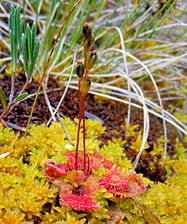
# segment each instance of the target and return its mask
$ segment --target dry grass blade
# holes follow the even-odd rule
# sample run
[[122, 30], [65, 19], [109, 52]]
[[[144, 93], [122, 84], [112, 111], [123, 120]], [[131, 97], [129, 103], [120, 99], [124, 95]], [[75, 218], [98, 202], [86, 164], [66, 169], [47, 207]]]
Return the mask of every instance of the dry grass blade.
[[[103, 84], [92, 82], [92, 87], [90, 91], [90, 93], [107, 98], [113, 100], [127, 104], [128, 104], [128, 101], [120, 98], [117, 96], [122, 96], [126, 98], [128, 97], [128, 91], [119, 87]], [[177, 129], [186, 135], [187, 135], [187, 126], [170, 113], [165, 110], [164, 109], [165, 116], [165, 120], [172, 125]], [[162, 114], [160, 114], [161, 109], [158, 105], [151, 101], [145, 98], [145, 102], [148, 107], [148, 112], [160, 118], [162, 118]], [[131, 91], [130, 97], [133, 99], [138, 101], [138, 98], [136, 94], [132, 92]], [[132, 106], [138, 108], [142, 109], [144, 108], [140, 105], [135, 103], [132, 103]], [[103, 88], [111, 90], [110, 93], [111, 94], [104, 94], [101, 92], [105, 91]], [[77, 87], [73, 85], [71, 85], [68, 87], [75, 89], [77, 89]], [[75, 84], [76, 86], [77, 82], [76, 81], [72, 81], [71, 84]], [[121, 93], [122, 95], [119, 94]]]
[[[116, 29], [119, 34], [121, 43], [124, 64], [126, 76], [127, 78], [127, 86], [129, 95], [130, 95], [131, 87], [129, 79], [129, 72], [127, 62], [126, 55], [125, 51], [126, 52], [124, 44], [124, 40], [123, 35], [120, 29], [119, 28], [114, 26], [114, 27], [109, 28], [112, 29]], [[130, 119], [131, 105], [131, 97], [128, 97], [129, 101], [128, 106], [127, 121], [126, 126], [126, 131], [128, 134], [128, 128], [130, 123]]]

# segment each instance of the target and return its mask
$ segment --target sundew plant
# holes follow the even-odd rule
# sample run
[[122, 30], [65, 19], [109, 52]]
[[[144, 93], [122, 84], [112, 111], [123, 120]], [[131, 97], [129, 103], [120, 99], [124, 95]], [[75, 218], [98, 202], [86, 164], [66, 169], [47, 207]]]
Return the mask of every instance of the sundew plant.
[[[91, 50], [93, 45], [94, 39], [90, 26], [86, 23], [85, 23], [82, 30], [84, 41], [84, 63], [79, 60], [77, 61], [76, 72], [79, 80], [78, 85], [78, 90], [80, 99], [79, 110], [79, 120], [77, 134], [77, 141], [75, 151], [74, 153], [69, 153], [66, 155], [67, 159], [67, 163], [55, 163], [51, 161], [46, 162], [46, 167], [48, 168], [44, 173], [47, 178], [53, 182], [56, 186], [60, 187], [60, 204], [75, 210], [81, 211], [99, 209], [101, 206], [94, 201], [95, 197], [94, 195], [101, 191], [107, 195], [111, 194], [111, 196], [117, 199], [132, 198], [146, 191], [142, 179], [135, 173], [123, 173], [116, 164], [112, 163], [102, 156], [96, 150], [93, 154], [86, 151], [86, 132], [84, 110], [84, 104], [85, 98], [88, 93], [91, 83], [89, 76], [89, 71], [95, 64], [97, 57], [96, 50]], [[82, 126], [83, 154], [79, 148], [80, 132], [81, 126]], [[95, 175], [95, 172], [102, 169], [99, 176]], [[104, 175], [101, 175], [103, 171]]]

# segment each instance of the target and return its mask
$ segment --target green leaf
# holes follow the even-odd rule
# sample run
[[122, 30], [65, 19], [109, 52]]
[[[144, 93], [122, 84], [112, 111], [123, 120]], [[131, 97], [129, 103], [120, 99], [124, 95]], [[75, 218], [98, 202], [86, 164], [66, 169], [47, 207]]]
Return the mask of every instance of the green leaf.
[[17, 47], [19, 50], [21, 43], [21, 32], [22, 34], [21, 27], [20, 13], [20, 9], [18, 6], [16, 9], [15, 19], [16, 29], [16, 41]]
[[22, 52], [24, 64], [24, 68], [27, 73], [28, 73], [28, 69], [29, 71], [28, 66], [28, 59], [27, 44], [27, 40], [25, 35], [23, 33], [22, 35], [22, 41], [21, 42]]
[[15, 40], [15, 36], [13, 32], [11, 31], [10, 30], [10, 35], [11, 45], [11, 49], [12, 59], [13, 67], [15, 68], [17, 60], [16, 45]]
[[31, 62], [32, 57], [31, 56], [31, 30], [29, 24], [27, 24], [26, 27], [26, 33], [27, 45], [28, 57]]
[[1, 102], [4, 109], [4, 111], [7, 107], [7, 102], [5, 94], [2, 88], [0, 88], [0, 102]]
[[20, 7], [17, 7], [11, 6], [11, 10], [9, 20], [9, 30], [11, 46], [12, 61], [14, 69], [15, 69], [17, 61], [19, 57], [21, 41], [21, 26], [20, 11]]
[[29, 73], [30, 77], [32, 77], [32, 75], [36, 62], [37, 57], [39, 52], [40, 46], [40, 41], [37, 41], [35, 49], [34, 48], [33, 58], [31, 62], [30, 72]]
[[28, 96], [28, 93], [23, 93], [19, 95], [18, 95], [15, 100], [17, 101], [21, 101], [22, 100]]
[[33, 57], [35, 45], [36, 29], [35, 23], [34, 25], [33, 23], [31, 30], [31, 55], [33, 59]]
[[9, 20], [9, 26], [10, 30], [13, 30], [14, 29], [15, 17], [15, 7], [13, 6], [11, 6], [11, 10]]

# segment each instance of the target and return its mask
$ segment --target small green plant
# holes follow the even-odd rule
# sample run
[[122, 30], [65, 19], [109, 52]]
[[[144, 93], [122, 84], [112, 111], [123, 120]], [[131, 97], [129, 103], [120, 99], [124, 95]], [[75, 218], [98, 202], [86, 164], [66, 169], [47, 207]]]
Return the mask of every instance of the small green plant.
[[[40, 40], [36, 41], [36, 27], [33, 23], [32, 28], [27, 23], [25, 33], [22, 33], [22, 23], [20, 11], [21, 11], [20, 7], [16, 7], [12, 6], [9, 19], [9, 30], [11, 49], [12, 63], [11, 86], [11, 92], [9, 97], [9, 101], [8, 103], [4, 92], [2, 88], [0, 88], [0, 100], [3, 106], [4, 111], [0, 116], [0, 121], [5, 125], [7, 124], [3, 120], [12, 109], [20, 102], [25, 99], [28, 95], [25, 90], [30, 81], [31, 83], [33, 73], [40, 47]], [[14, 92], [15, 86], [15, 74], [18, 63], [22, 54], [24, 68], [26, 79], [25, 83], [20, 92], [16, 96]]]

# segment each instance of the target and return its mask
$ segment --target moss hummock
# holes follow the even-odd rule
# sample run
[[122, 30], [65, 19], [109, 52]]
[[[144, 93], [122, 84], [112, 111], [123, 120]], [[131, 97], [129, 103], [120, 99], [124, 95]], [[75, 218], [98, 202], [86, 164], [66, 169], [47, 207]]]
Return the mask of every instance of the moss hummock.
[[[136, 224], [150, 223], [177, 224], [183, 224], [187, 218], [185, 204], [187, 192], [186, 187], [187, 177], [186, 172], [186, 161], [184, 157], [180, 158], [178, 151], [174, 159], [168, 161], [166, 167], [168, 175], [165, 183], [159, 183], [155, 184], [146, 178], [142, 178], [147, 190], [143, 195], [133, 198], [128, 198], [120, 200], [111, 197], [111, 193], [106, 193], [106, 189], [100, 189], [94, 196], [99, 206], [99, 209], [88, 211], [77, 211], [62, 205], [60, 207], [59, 198], [59, 188], [54, 185], [44, 176], [45, 165], [46, 161], [50, 160], [56, 163], [66, 163], [67, 159], [65, 155], [74, 151], [74, 147], [67, 147], [69, 141], [61, 127], [61, 123], [54, 123], [49, 127], [33, 125], [27, 137], [21, 137], [10, 129], [5, 129], [0, 125], [0, 154], [7, 152], [11, 153], [6, 158], [0, 158], [0, 223], [6, 224], [43, 223], [65, 223], [69, 224], [100, 223], [113, 223]], [[96, 152], [100, 153], [105, 159], [115, 163], [125, 174], [131, 171], [131, 163], [125, 156], [123, 147], [124, 141], [115, 138], [102, 148], [99, 147], [99, 137], [104, 133], [104, 129], [98, 121], [86, 120], [87, 133], [86, 144], [88, 153], [92, 154]], [[61, 120], [66, 128], [72, 141], [76, 144], [77, 119], [73, 122], [68, 119]], [[94, 175], [100, 177], [107, 171], [103, 168], [96, 170]], [[180, 145], [180, 151], [185, 149]], [[82, 149], [82, 145], [80, 145], [80, 152]]]

